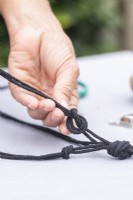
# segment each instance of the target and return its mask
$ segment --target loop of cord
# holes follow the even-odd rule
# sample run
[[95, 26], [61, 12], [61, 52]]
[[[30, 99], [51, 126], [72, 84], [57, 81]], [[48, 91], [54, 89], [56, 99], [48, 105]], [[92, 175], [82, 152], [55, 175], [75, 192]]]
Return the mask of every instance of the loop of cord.
[[[74, 134], [80, 134], [85, 132], [86, 130], [87, 132], [88, 124], [85, 118], [80, 115], [77, 114], [77, 109], [74, 108], [70, 110], [71, 115], [67, 117], [66, 123], [67, 129], [68, 127], [68, 130]], [[74, 125], [76, 124], [76, 126]], [[75, 121], [75, 124], [74, 123]]]
[[67, 109], [50, 97], [44, 94], [36, 89], [21, 81], [12, 76], [6, 72], [0, 69], [0, 75], [12, 83], [26, 90], [45, 98], [53, 100], [55, 103], [57, 108], [61, 109], [67, 117], [67, 119], [66, 123], [67, 127], [71, 132], [75, 134], [79, 134], [83, 133], [84, 135], [88, 140], [89, 141], [83, 141], [77, 140], [68, 136], [64, 136], [61, 134], [53, 130], [47, 128], [24, 122], [8, 115], [4, 113], [0, 112], [0, 116], [8, 120], [12, 120], [18, 123], [22, 124], [27, 125], [38, 130], [47, 132], [55, 136], [75, 144], [80, 146], [76, 147], [72, 145], [67, 146], [63, 148], [61, 152], [44, 155], [37, 156], [31, 155], [19, 155], [0, 152], [0, 158], [6, 159], [17, 160], [37, 160], [37, 161], [54, 159], [61, 158], [65, 159], [69, 159], [71, 153], [72, 154], [80, 154], [93, 152], [103, 150], [107, 150], [107, 153], [112, 156], [115, 157], [119, 158], [121, 160], [127, 159], [133, 155], [133, 146], [127, 141], [120, 141], [110, 142], [99, 136], [87, 128], [88, 124], [85, 118], [78, 114], [77, 115], [77, 110], [74, 108], [70, 110]]

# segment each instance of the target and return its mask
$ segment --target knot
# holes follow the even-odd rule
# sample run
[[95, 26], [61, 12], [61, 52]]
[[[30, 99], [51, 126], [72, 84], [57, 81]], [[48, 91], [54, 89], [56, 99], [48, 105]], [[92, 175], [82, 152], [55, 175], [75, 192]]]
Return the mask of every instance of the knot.
[[74, 108], [70, 110], [70, 114], [67, 118], [66, 125], [69, 131], [75, 134], [79, 134], [85, 132], [87, 130], [88, 126], [88, 124], [85, 118], [80, 115], [77, 114], [77, 109]]
[[62, 158], [67, 159], [69, 159], [69, 155], [73, 152], [73, 146], [71, 145], [69, 146], [67, 146], [62, 149]]
[[127, 141], [116, 141], [108, 144], [110, 145], [107, 147], [107, 151], [109, 155], [111, 155], [115, 157], [117, 157], [121, 160], [126, 159], [132, 156], [132, 154], [129, 150], [130, 147], [131, 149], [131, 146], [129, 142]]

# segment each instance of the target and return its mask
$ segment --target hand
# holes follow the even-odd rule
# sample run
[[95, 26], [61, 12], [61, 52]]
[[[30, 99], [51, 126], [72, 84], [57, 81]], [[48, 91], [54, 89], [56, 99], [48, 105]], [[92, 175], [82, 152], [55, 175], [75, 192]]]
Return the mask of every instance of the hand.
[[[52, 13], [50, 9], [48, 4], [43, 4], [44, 0], [37, 1], [31, 0], [27, 4], [27, 1], [23, 2], [22, 11], [22, 16], [17, 17], [17, 11], [10, 12], [5, 18], [9, 32], [10, 40], [9, 68], [10, 73], [24, 82], [34, 87], [53, 98], [64, 106], [68, 108], [77, 107], [78, 101], [77, 83], [77, 79], [79, 74], [79, 70], [76, 62], [74, 50], [72, 44], [70, 40], [63, 31], [59, 23]], [[23, 105], [27, 107], [29, 114], [32, 118], [42, 120], [44, 125], [54, 127], [59, 126], [59, 130], [64, 134], [68, 134], [69, 132], [66, 127], [65, 122], [65, 118], [63, 112], [56, 108], [55, 107], [55, 103], [51, 100], [43, 99], [38, 96], [24, 90], [10, 83], [11, 92], [14, 98]], [[12, 22], [8, 19], [13, 15]], [[16, 5], [12, 8], [18, 10]], [[26, 7], [29, 11], [27, 13]], [[18, 8], [20, 5], [18, 2]], [[48, 13], [44, 12], [47, 10]]]

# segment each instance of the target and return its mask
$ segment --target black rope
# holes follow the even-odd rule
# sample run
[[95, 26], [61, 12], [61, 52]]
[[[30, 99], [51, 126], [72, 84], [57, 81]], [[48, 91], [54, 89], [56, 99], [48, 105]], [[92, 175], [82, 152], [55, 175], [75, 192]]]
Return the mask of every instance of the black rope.
[[90, 130], [88, 128], [88, 124], [86, 119], [82, 116], [77, 113], [77, 109], [73, 108], [74, 109], [69, 110], [50, 97], [38, 90], [14, 77], [1, 69], [0, 70], [0, 75], [6, 79], [10, 82], [26, 90], [44, 98], [53, 100], [55, 103], [56, 107], [63, 111], [66, 117], [67, 115], [66, 125], [69, 131], [74, 134], [80, 134], [82, 133], [88, 140], [89, 141], [85, 141], [77, 140], [71, 137], [63, 135], [51, 129], [44, 127], [25, 122], [15, 118], [0, 111], [0, 117], [5, 118], [5, 119], [14, 121], [23, 125], [25, 125], [35, 129], [49, 133], [55, 136], [67, 141], [76, 145], [77, 146], [70, 145], [62, 148], [61, 152], [54, 153], [43, 155], [18, 155], [1, 152], [0, 153], [0, 158], [6, 159], [17, 160], [37, 160], [35, 161], [48, 160], [55, 159], [59, 158], [68, 159], [71, 154], [80, 154], [93, 152], [102, 150], [106, 150], [108, 154], [114, 157], [116, 157], [122, 160], [131, 157], [133, 154], [133, 146], [127, 141], [120, 141], [110, 142], [107, 140], [99, 136]]

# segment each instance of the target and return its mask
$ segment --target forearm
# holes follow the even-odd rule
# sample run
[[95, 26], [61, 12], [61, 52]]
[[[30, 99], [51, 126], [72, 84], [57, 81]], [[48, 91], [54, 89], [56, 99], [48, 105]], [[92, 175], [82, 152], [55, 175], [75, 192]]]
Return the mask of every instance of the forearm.
[[[48, 1], [46, 0], [4, 0], [0, 0], [0, 12], [4, 19], [6, 23], [9, 33], [9, 34], [13, 34], [19, 27], [23, 28], [21, 27], [29, 26], [29, 24], [32, 24], [32, 27], [36, 29], [40, 22], [40, 21], [44, 20], [44, 23], [46, 27], [46, 29], [49, 29], [50, 24], [54, 25], [55, 23], [57, 28], [57, 26], [61, 27], [60, 26], [51, 9]], [[43, 16], [43, 20], [42, 18]]]

